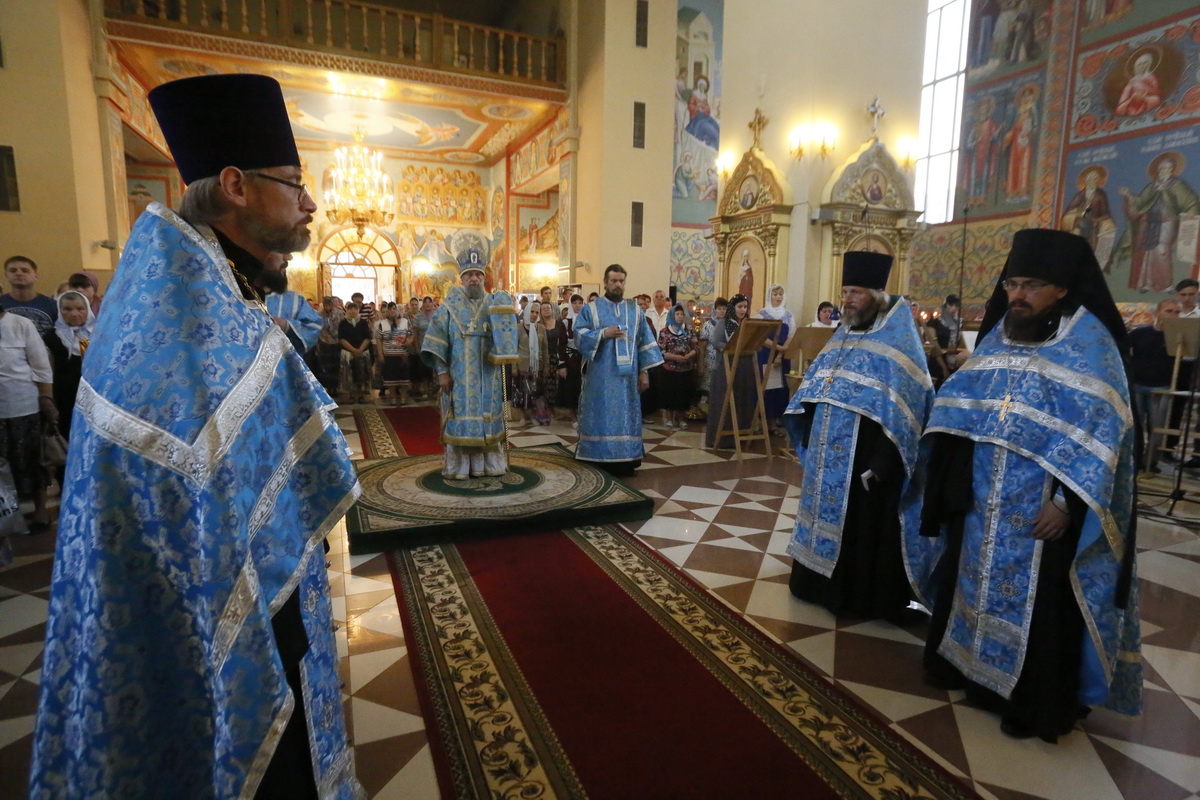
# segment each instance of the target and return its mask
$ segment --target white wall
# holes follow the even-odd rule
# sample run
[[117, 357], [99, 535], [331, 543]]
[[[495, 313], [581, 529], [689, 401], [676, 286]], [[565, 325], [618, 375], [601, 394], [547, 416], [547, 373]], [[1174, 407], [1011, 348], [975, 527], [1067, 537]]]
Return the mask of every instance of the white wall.
[[0, 34], [3, 38], [5, 66], [0, 71], [0, 107], [10, 112], [0, 115], [0, 144], [14, 147], [21, 207], [20, 212], [0, 212], [0, 260], [18, 252], [34, 259], [42, 269], [38, 289], [48, 295], [73, 272], [83, 269], [110, 270], [109, 251], [94, 246], [97, 241], [109, 238], [97, 107], [91, 75], [91, 46], [87, 8], [83, 0], [47, 0], [43, 2], [0, 2]]
[[[590, 263], [591, 269], [576, 280], [599, 283], [606, 265], [620, 262], [629, 272], [626, 294], [665, 289], [669, 279], [670, 207], [674, 41], [676, 22], [675, 0], [650, 0], [648, 48], [635, 46], [636, 0], [581, 1], [578, 7], [580, 22], [580, 86], [578, 95], [580, 134], [576, 260]], [[633, 105], [636, 100], [647, 104], [646, 148], [632, 147]], [[644, 203], [643, 246], [630, 246], [631, 202]]]
[[[796, 204], [793, 216], [787, 283], [789, 302], [798, 318], [811, 319], [820, 300], [829, 299], [815, 296], [814, 277], [821, 265], [821, 229], [807, 223], [832, 172], [871, 136], [871, 118], [864, 109], [876, 94], [887, 112], [879, 126], [879, 137], [896, 156], [900, 139], [917, 139], [927, 2], [920, 0], [727, 0], [725, 7], [721, 152], [733, 154], [735, 162], [750, 145], [752, 135], [746, 126], [758, 106], [770, 120], [760, 144], [768, 157], [783, 171]], [[820, 121], [832, 122], [838, 130], [837, 148], [823, 159], [811, 148], [800, 163], [790, 156], [788, 136], [798, 125]], [[766, 84], [760, 99], [760, 84]]]

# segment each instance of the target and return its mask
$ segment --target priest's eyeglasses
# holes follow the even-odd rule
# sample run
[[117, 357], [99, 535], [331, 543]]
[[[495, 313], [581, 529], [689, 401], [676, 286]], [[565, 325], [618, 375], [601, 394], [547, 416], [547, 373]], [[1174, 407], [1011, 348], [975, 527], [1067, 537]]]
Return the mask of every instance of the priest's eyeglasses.
[[1052, 284], [1038, 280], [1021, 280], [1007, 279], [1002, 282], [1003, 288], [1009, 292], [1023, 291], [1028, 294], [1038, 293]]
[[269, 175], [261, 172], [246, 170], [245, 174], [253, 175], [257, 177], [263, 178], [298, 190], [297, 203], [302, 202], [305, 194], [309, 192], [307, 185], [296, 183]]

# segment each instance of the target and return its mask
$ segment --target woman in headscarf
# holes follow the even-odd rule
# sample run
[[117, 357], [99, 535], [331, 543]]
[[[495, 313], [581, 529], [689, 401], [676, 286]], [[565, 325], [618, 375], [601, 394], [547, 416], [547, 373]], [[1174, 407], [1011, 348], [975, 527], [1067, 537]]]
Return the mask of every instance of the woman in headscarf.
[[65, 438], [69, 438], [72, 415], [81, 378], [82, 360], [92, 337], [95, 321], [95, 314], [87, 298], [82, 292], [70, 290], [57, 297], [58, 315], [54, 330], [46, 334], [43, 338], [51, 358], [53, 369], [53, 397], [59, 416], [58, 429]]
[[673, 307], [670, 319], [657, 336], [664, 360], [658, 387], [658, 401], [664, 425], [669, 428], [687, 429], [685, 413], [690, 407], [695, 388], [696, 358], [698, 354], [695, 335], [688, 324], [687, 311], [680, 302]]
[[[712, 376], [706, 431], [705, 446], [709, 448], [728, 449], [733, 447], [734, 441], [732, 434], [717, 439], [722, 408], [724, 404], [728, 386], [723, 351], [736, 334], [749, 314], [750, 301], [746, 295], [738, 294], [730, 299], [727, 313], [723, 326], [719, 326], [714, 330], [712, 346], [721, 355]], [[755, 353], [747, 353], [738, 358], [734, 366], [732, 390], [737, 412], [737, 419], [725, 419], [724, 428], [731, 429], [735, 426], [740, 430], [749, 430], [753, 423], [753, 413], [757, 404], [757, 394], [754, 373], [756, 366]]]
[[512, 406], [521, 410], [525, 424], [536, 421], [540, 426], [550, 423], [540, 379], [549, 364], [546, 330], [540, 321], [541, 302], [534, 300], [527, 305], [522, 320], [518, 325], [518, 362], [513, 369], [513, 385]]
[[780, 330], [774, 340], [768, 340], [763, 348], [759, 349], [758, 360], [760, 368], [764, 370], [764, 398], [765, 414], [773, 434], [783, 433], [781, 420], [789, 399], [784, 376], [790, 369], [790, 360], [782, 357], [789, 339], [796, 326], [794, 316], [785, 306], [785, 289], [782, 284], [776, 283], [769, 286], [767, 294], [768, 304], [757, 313], [759, 318], [782, 322]]

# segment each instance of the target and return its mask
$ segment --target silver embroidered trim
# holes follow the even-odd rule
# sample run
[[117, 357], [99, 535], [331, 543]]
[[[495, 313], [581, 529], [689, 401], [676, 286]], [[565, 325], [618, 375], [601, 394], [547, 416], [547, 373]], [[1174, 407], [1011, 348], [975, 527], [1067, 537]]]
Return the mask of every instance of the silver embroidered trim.
[[167, 431], [106, 400], [85, 380], [81, 381], [77, 402], [91, 426], [102, 438], [175, 472], [201, 486], [206, 484], [218, 462], [235, 442], [242, 427], [269, 390], [271, 378], [290, 343], [279, 327], [273, 326], [264, 339], [252, 364], [190, 445]]
[[858, 350], [870, 352], [893, 361], [907, 373], [924, 388], [930, 389], [934, 388], [926, 366], [917, 364], [903, 352], [889, 345], [880, 342], [863, 339], [854, 348]]
[[1127, 426], [1132, 426], [1133, 422], [1132, 413], [1128, 404], [1113, 387], [1105, 382], [1070, 369], [1037, 356], [1031, 358], [1019, 355], [990, 355], [973, 359], [960, 369], [965, 370], [990, 370], [999, 369], [1020, 370], [1031, 366], [1031, 371], [1048, 379], [1065, 385], [1091, 395], [1108, 403]]
[[[1054, 430], [1082, 445], [1105, 464], [1109, 470], [1115, 470], [1117, 463], [1118, 453], [1083, 430], [1024, 403], [1011, 403], [1008, 409], [1008, 414], [1019, 414], [1039, 424]], [[971, 410], [998, 411], [1001, 407], [1001, 401], [992, 399], [937, 398], [934, 405]]]
[[333, 422], [322, 408], [306, 421], [287, 443], [278, 465], [264, 487], [251, 513], [248, 524], [248, 535], [251, 540], [263, 526], [274, 510], [277, 499], [287, 482], [297, 462]]
[[251, 610], [256, 607], [261, 590], [257, 573], [251, 557], [248, 553], [219, 619], [213, 637], [210, 654], [214, 674], [221, 672], [236, 640]]
[[[889, 385], [879, 380], [851, 371], [841, 369], [837, 371], [837, 378], [877, 390], [886, 395], [891, 403], [897, 407], [903, 415], [916, 438], [920, 436], [923, 425], [917, 418], [904, 398]], [[825, 378], [833, 374], [833, 370], [823, 369], [814, 373], [814, 378]], [[826, 398], [814, 398], [814, 402], [833, 402]], [[855, 413], [862, 414], [861, 410], [851, 408]], [[832, 404], [842, 405], [840, 402]]]

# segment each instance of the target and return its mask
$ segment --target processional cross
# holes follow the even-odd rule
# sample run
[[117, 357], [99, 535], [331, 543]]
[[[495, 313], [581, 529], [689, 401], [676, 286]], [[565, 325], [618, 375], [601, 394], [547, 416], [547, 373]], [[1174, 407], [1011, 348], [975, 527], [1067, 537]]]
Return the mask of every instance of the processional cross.
[[872, 133], [873, 137], [877, 138], [879, 121], [886, 115], [886, 110], [881, 106], [879, 97], [877, 94], [866, 108], [866, 110], [872, 117]]
[[748, 126], [753, 134], [753, 139], [752, 148], [757, 149], [760, 147], [760, 141], [761, 133], [770, 120], [764, 116], [759, 108], [756, 108], [752, 119]]

